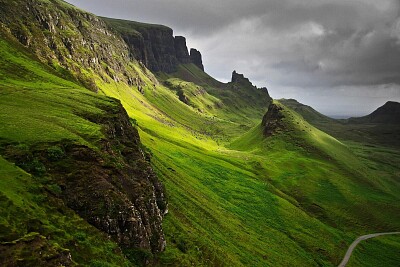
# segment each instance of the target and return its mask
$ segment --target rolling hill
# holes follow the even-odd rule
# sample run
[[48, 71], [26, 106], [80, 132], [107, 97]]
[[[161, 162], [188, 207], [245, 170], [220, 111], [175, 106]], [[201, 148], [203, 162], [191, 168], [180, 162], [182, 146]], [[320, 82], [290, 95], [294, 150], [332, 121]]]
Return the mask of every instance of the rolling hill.
[[[173, 30], [164, 26], [97, 17], [59, 0], [0, 1], [1, 44], [0, 55], [0, 167], [0, 261], [3, 266], [25, 265], [30, 266], [215, 266], [336, 266], [355, 237], [361, 234], [378, 231], [394, 231], [400, 229], [400, 190], [399, 150], [379, 146], [367, 147], [363, 139], [354, 137], [352, 144], [320, 126], [342, 125], [293, 100], [272, 101], [266, 88], [257, 88], [245, 76], [234, 71], [230, 83], [221, 83], [204, 72], [198, 50], [189, 52], [183, 37], [173, 36]], [[389, 246], [400, 247], [399, 243], [391, 242]]]
[[350, 117], [349, 122], [354, 123], [372, 123], [393, 124], [400, 124], [400, 103], [391, 101], [387, 101], [384, 105], [380, 107], [370, 114], [366, 116], [357, 118], [351, 118]]
[[387, 148], [394, 148], [398, 149], [400, 146], [400, 127], [399, 122], [400, 120], [398, 116], [399, 112], [399, 103], [390, 101], [378, 108], [370, 114], [364, 117], [335, 120], [324, 115], [313, 109], [313, 108], [298, 102], [292, 99], [282, 99], [279, 101], [300, 114], [308, 122], [319, 129], [326, 132], [335, 137], [343, 141], [361, 142], [373, 146], [383, 146]]

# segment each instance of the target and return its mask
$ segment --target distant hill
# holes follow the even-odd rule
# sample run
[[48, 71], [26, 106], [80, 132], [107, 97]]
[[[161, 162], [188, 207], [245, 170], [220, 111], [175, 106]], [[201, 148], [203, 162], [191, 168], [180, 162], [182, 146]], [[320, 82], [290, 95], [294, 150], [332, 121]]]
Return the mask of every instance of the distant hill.
[[267, 88], [258, 88], [242, 74], [233, 71], [231, 82], [222, 83], [205, 73], [199, 52], [194, 49], [188, 50], [184, 37], [174, 36], [171, 27], [98, 17], [59, 0], [0, 0], [0, 266], [298, 266], [337, 266], [354, 238], [363, 233], [400, 230], [400, 137], [393, 136], [398, 125], [373, 123], [347, 123], [331, 119], [294, 100], [286, 101], [287, 106], [270, 98]]
[[301, 115], [308, 123], [336, 138], [349, 141], [349, 140], [371, 144], [377, 144], [392, 147], [399, 147], [400, 129], [400, 103], [391, 101], [380, 107], [369, 115], [362, 117], [356, 117], [345, 120], [334, 119], [326, 116], [320, 113], [311, 107], [303, 104], [294, 99], [281, 99], [279, 102]]
[[400, 103], [398, 102], [389, 101], [384, 104], [384, 105], [380, 107], [370, 114], [366, 116], [357, 118], [350, 118], [347, 122], [354, 123], [377, 123], [396, 124], [400, 124]]
[[301, 103], [294, 99], [280, 99], [279, 102], [295, 111], [301, 115], [302, 115], [304, 119], [308, 121], [309, 123], [322, 122], [331, 122], [335, 121], [335, 120], [331, 118], [320, 113], [311, 107], [307, 105]]

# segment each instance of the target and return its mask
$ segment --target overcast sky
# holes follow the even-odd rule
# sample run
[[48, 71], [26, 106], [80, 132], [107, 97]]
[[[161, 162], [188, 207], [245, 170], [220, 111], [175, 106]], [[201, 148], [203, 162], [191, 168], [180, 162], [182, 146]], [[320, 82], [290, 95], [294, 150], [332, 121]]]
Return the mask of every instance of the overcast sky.
[[233, 70], [243, 74], [259, 87], [266, 86], [273, 98], [294, 98], [315, 108], [322, 113], [329, 115], [357, 116], [369, 113], [389, 100], [400, 101], [400, 0], [250, 0], [246, 1], [228, 0], [201, 1], [195, 0], [112, 0], [66, 0], [74, 5], [98, 15], [167, 25], [174, 29], [175, 35], [184, 35], [187, 39], [188, 46], [198, 48], [202, 53], [206, 71], [220, 81], [229, 81]]

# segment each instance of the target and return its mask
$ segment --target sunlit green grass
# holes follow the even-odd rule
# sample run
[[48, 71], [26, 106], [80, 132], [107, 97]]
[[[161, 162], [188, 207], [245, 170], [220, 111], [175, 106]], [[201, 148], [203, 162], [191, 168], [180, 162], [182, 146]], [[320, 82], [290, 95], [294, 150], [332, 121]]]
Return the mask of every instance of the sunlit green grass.
[[347, 265], [349, 267], [370, 267], [381, 266], [394, 267], [399, 265], [400, 259], [400, 235], [394, 235], [392, 236], [382, 236], [370, 239], [360, 242], [353, 252], [351, 257]]
[[[170, 213], [165, 219], [164, 226], [169, 246], [161, 258], [161, 265], [207, 265], [211, 262], [215, 265], [242, 265], [265, 266], [266, 262], [278, 267], [293, 264], [299, 266], [309, 266], [321, 264], [333, 266], [339, 262], [348, 245], [355, 236], [366, 229], [385, 228], [381, 223], [387, 219], [389, 228], [398, 225], [396, 218], [390, 222], [387, 216], [383, 219], [363, 220], [372, 218], [381, 207], [378, 202], [368, 211], [359, 211], [370, 199], [379, 199], [390, 204], [395, 198], [370, 189], [365, 177], [359, 177], [367, 187], [359, 187], [357, 174], [364, 167], [346, 145], [311, 126], [295, 113], [287, 111], [292, 134], [286, 134], [265, 140], [259, 127], [254, 128], [230, 148], [218, 146], [218, 132], [205, 134], [199, 130], [210, 117], [181, 102], [176, 93], [160, 85], [145, 88], [144, 96], [134, 89], [121, 86], [114, 90], [112, 84], [104, 84], [102, 88], [106, 94], [120, 98], [129, 114], [137, 120], [142, 141], [151, 152], [153, 165], [166, 186], [170, 204]], [[230, 131], [231, 125], [221, 123], [217, 120], [213, 127], [218, 126], [221, 134], [230, 135], [231, 140], [245, 131]], [[353, 170], [350, 166], [359, 166], [360, 170]]]
[[[25, 52], [1, 38], [0, 57], [7, 64], [0, 67], [0, 141], [31, 145], [43, 142], [59, 142], [66, 140], [92, 146], [102, 137], [99, 126], [85, 119], [85, 113], [101, 114], [104, 106], [113, 107], [117, 102], [105, 96], [119, 99], [139, 130], [142, 142], [152, 157], [152, 165], [166, 187], [170, 213], [165, 217], [163, 226], [167, 239], [167, 250], [159, 256], [161, 266], [336, 266], [354, 238], [366, 232], [393, 230], [400, 228], [399, 186], [399, 155], [396, 151], [365, 147], [357, 143], [344, 143], [313, 127], [297, 113], [282, 106], [285, 117], [285, 130], [267, 138], [262, 134], [261, 120], [269, 104], [261, 99], [249, 100], [246, 95], [258, 98], [260, 92], [253, 88], [232, 88], [216, 81], [191, 64], [180, 66], [175, 74], [159, 74], [160, 83], [155, 76], [134, 62], [128, 67], [144, 84], [140, 91], [134, 86], [100, 79], [98, 75], [88, 71], [84, 73], [94, 79], [101, 90], [96, 94], [60, 76], [53, 70], [43, 66]], [[6, 212], [17, 212], [24, 201], [30, 201], [32, 207], [37, 206], [40, 210], [35, 216], [29, 209], [24, 213], [39, 219], [44, 218], [46, 227], [62, 232], [56, 240], [61, 243], [81, 238], [86, 257], [94, 257], [105, 264], [109, 256], [114, 265], [120, 266], [126, 263], [118, 253], [112, 254], [115, 244], [96, 239], [100, 234], [74, 215], [70, 219], [48, 208], [41, 200], [33, 199], [29, 188], [23, 188], [21, 184], [29, 184], [40, 190], [40, 185], [30, 176], [1, 158], [4, 179], [0, 188], [7, 199], [14, 202], [12, 208], [3, 210], [5, 218], [11, 218]], [[24, 229], [7, 223], [12, 219], [4, 219], [1, 224], [22, 236], [28, 233]], [[89, 260], [77, 250], [72, 257], [83, 262]], [[179, 89], [188, 95], [188, 104], [179, 99]], [[14, 222], [23, 223], [27, 218], [22, 215]], [[198, 95], [199, 87], [204, 88], [205, 93]], [[76, 221], [80, 226], [72, 230]]]
[[[115, 100], [94, 94], [78, 85], [57, 75], [54, 71], [38, 62], [16, 43], [11, 42], [5, 35], [0, 35], [0, 113], [0, 142], [1, 146], [11, 144], [21, 150], [28, 150], [33, 146], [47, 143], [56, 144], [62, 144], [68, 142], [90, 146], [96, 150], [96, 144], [103, 136], [100, 130], [100, 126], [84, 118], [88, 114], [104, 114], [103, 107], [113, 107], [117, 104]], [[41, 178], [32, 176], [0, 156], [0, 243], [7, 242], [16, 243], [22, 238], [28, 239], [39, 234], [52, 251], [66, 251], [67, 246], [74, 262], [83, 266], [130, 266], [129, 262], [123, 256], [116, 243], [112, 242], [102, 233], [83, 220], [49, 192], [60, 190], [58, 186], [45, 177]], [[28, 264], [37, 264], [35, 257], [30, 258], [26, 255], [15, 254], [14, 257], [24, 257]]]

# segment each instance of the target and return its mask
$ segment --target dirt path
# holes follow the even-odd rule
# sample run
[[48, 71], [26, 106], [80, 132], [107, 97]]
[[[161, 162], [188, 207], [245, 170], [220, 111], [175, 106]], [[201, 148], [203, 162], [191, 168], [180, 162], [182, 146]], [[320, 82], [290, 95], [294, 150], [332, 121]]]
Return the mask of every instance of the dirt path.
[[400, 234], [400, 232], [389, 232], [385, 233], [379, 233], [364, 235], [357, 238], [350, 246], [347, 251], [345, 256], [342, 261], [339, 265], [338, 267], [345, 267], [349, 260], [352, 253], [355, 248], [361, 241], [372, 238], [384, 235], [389, 235]]

